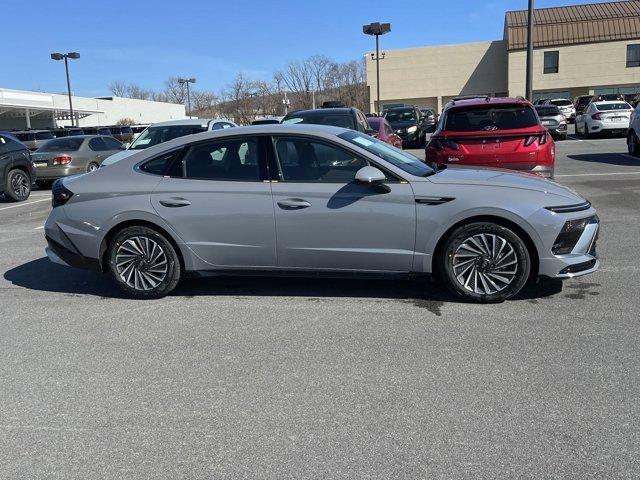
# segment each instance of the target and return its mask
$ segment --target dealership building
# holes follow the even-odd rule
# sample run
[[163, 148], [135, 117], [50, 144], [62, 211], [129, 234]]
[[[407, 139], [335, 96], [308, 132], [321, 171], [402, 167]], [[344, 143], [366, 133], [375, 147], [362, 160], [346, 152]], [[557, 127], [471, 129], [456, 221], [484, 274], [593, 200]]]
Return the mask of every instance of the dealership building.
[[[534, 13], [535, 28], [534, 33], [533, 78], [534, 98], [573, 98], [579, 95], [613, 93], [640, 93], [640, 0], [634, 0], [551, 8], [536, 9]], [[527, 10], [505, 12], [503, 40], [439, 46], [386, 50], [380, 61], [380, 109], [376, 106], [376, 65], [372, 54], [366, 54], [367, 85], [370, 89], [370, 111], [378, 111], [390, 104], [411, 104], [440, 110], [454, 96], [469, 95], [525, 96]]]
[[[95, 98], [72, 96], [73, 112], [79, 126], [104, 126], [113, 125], [123, 118], [130, 118], [137, 124], [144, 124], [170, 120], [187, 118], [184, 105], [117, 97], [103, 97]], [[65, 95], [0, 88], [0, 130], [48, 128], [59, 126], [71, 126], [71, 118], [69, 106], [69, 97]]]

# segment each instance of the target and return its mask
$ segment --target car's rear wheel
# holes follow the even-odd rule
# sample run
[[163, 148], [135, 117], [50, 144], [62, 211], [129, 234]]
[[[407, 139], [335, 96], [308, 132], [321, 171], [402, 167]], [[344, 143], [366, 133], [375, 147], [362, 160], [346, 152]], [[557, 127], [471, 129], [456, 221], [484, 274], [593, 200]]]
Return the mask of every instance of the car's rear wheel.
[[527, 282], [531, 269], [530, 255], [522, 238], [508, 227], [488, 222], [477, 222], [464, 225], [456, 229], [447, 239], [440, 260], [440, 275], [451, 290], [466, 300], [483, 303], [500, 302], [515, 296]]
[[96, 163], [92, 162], [87, 166], [87, 171], [88, 173], [96, 171], [99, 167], [100, 166]]
[[155, 299], [163, 297], [170, 293], [178, 284], [182, 277], [182, 269], [178, 255], [172, 244], [164, 235], [153, 229], [141, 226], [132, 226], [124, 229], [117, 234], [110, 243], [108, 254], [108, 267], [114, 281], [128, 296], [139, 299]]
[[637, 157], [640, 153], [640, 145], [637, 137], [635, 131], [629, 131], [627, 138], [627, 145], [629, 154]]
[[31, 190], [31, 180], [29, 175], [25, 171], [18, 169], [14, 169], [9, 172], [5, 181], [4, 192], [6, 196], [15, 201], [24, 201], [30, 196]]

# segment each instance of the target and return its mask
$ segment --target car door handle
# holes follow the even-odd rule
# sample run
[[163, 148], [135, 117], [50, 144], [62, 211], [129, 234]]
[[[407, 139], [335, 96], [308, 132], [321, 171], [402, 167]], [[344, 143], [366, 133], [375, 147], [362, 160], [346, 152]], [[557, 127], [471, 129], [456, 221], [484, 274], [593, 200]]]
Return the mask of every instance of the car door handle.
[[159, 203], [164, 206], [170, 208], [174, 208], [183, 207], [191, 205], [191, 202], [183, 198], [172, 198], [170, 199], [164, 200], [160, 200]]
[[282, 209], [287, 210], [296, 210], [311, 207], [311, 203], [302, 199], [284, 199], [286, 200], [281, 200], [277, 202], [278, 206]]

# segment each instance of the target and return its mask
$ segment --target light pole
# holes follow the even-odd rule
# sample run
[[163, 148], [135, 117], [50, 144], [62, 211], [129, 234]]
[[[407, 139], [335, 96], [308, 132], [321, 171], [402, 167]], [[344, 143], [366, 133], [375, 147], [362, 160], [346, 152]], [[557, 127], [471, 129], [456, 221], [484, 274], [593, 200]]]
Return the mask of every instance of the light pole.
[[190, 78], [186, 79], [182, 78], [179, 78], [178, 81], [179, 84], [186, 84], [187, 94], [188, 110], [189, 118], [191, 118], [190, 93], [189, 86], [190, 83], [196, 83], [196, 79], [194, 78]]
[[534, 13], [534, 0], [528, 0], [528, 12], [527, 35], [527, 45], [526, 68], [526, 97], [528, 101], [533, 101], [533, 49], [533, 32], [535, 27], [533, 15]]
[[79, 59], [81, 55], [77, 52], [69, 52], [65, 54], [59, 53], [51, 53], [51, 59], [58, 61], [64, 59], [66, 75], [67, 87], [68, 91], [69, 105], [71, 120], [71, 127], [75, 126], [73, 109], [72, 104], [72, 97], [70, 83], [70, 79], [68, 65], [68, 58], [75, 59]]
[[379, 62], [380, 58], [379, 49], [379, 36], [391, 32], [391, 23], [382, 23], [376, 22], [363, 26], [363, 33], [375, 36], [376, 46], [375, 60], [376, 62], [376, 76], [377, 98], [377, 102], [376, 109], [379, 114], [380, 107], [380, 77]]

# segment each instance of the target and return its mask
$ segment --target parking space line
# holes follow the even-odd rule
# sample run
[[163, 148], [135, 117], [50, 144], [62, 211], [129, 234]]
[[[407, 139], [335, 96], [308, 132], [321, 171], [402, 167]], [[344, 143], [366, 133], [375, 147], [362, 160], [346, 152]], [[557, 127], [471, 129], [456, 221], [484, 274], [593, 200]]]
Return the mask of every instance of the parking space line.
[[49, 197], [37, 200], [31, 202], [21, 203], [18, 204], [0, 208], [0, 211], [8, 209], [20, 207], [29, 205], [37, 203], [46, 201], [50, 201]]
[[558, 177], [570, 177], [593, 176], [602, 176], [625, 175], [635, 175], [640, 174], [640, 170], [635, 172], [617, 172], [599, 173], [595, 173], [573, 174], [563, 174], [555, 175], [556, 179]]
[[44, 229], [44, 225], [40, 226], [33, 229], [36, 230]]
[[637, 160], [640, 164], [640, 158], [629, 154], [619, 154], [621, 155], [630, 158], [634, 160]]

